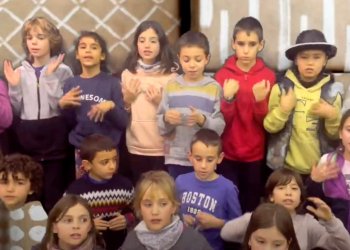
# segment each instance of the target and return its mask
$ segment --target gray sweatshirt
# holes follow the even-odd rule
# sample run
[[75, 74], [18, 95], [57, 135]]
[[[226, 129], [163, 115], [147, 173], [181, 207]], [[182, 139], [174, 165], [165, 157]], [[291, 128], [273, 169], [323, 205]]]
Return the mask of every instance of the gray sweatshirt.
[[[301, 250], [309, 250], [317, 247], [321, 247], [325, 249], [329, 249], [346, 250], [350, 249], [350, 236], [340, 220], [333, 216], [332, 220], [326, 221], [321, 220], [319, 221], [309, 214], [300, 215], [299, 213], [292, 216], [294, 228], [299, 245]], [[251, 213], [245, 213], [244, 215], [237, 218], [226, 223], [222, 229], [220, 234], [223, 239], [229, 241], [243, 243], [245, 233], [251, 217]]]
[[[14, 112], [23, 120], [32, 120], [52, 118], [59, 115], [58, 101], [63, 96], [63, 86], [66, 79], [73, 76], [71, 69], [66, 65], [62, 63], [59, 66], [56, 71], [49, 75], [45, 75], [48, 65], [45, 65], [41, 72], [39, 80], [36, 78], [35, 71], [28, 61], [23, 61], [22, 64], [18, 69], [20, 72], [20, 83], [16, 86], [9, 85], [9, 93], [10, 99]], [[54, 61], [54, 58], [50, 59]]]

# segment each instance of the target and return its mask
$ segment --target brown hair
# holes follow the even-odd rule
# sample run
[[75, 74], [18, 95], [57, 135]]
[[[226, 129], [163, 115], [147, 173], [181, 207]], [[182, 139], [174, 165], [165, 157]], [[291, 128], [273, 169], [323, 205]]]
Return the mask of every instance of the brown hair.
[[236, 38], [237, 33], [238, 33], [241, 31], [243, 31], [250, 35], [251, 32], [255, 32], [257, 35], [260, 43], [263, 39], [263, 29], [261, 24], [258, 19], [254, 18], [255, 17], [247, 16], [249, 17], [244, 17], [239, 20], [236, 24], [233, 31], [233, 40], [237, 39]]
[[43, 171], [42, 167], [39, 163], [35, 161], [29, 156], [21, 154], [13, 154], [11, 155], [7, 155], [2, 158], [0, 165], [0, 173], [4, 173], [1, 180], [8, 181], [8, 175], [11, 174], [14, 179], [17, 179], [17, 174], [22, 173], [25, 178], [29, 179], [30, 183], [30, 190], [34, 192], [35, 194], [40, 195], [41, 191], [43, 179]]
[[275, 226], [280, 233], [285, 237], [289, 246], [288, 249], [291, 250], [300, 250], [294, 229], [293, 222], [289, 213], [287, 209], [281, 205], [269, 203], [265, 203], [258, 206], [252, 214], [251, 218], [246, 231], [243, 243], [243, 250], [247, 250], [250, 249], [249, 242], [251, 236], [256, 230], [261, 229], [269, 228]]
[[62, 36], [56, 26], [46, 18], [44, 17], [33, 17], [25, 22], [22, 28], [22, 46], [27, 56], [27, 60], [32, 61], [27, 45], [27, 37], [29, 33], [31, 30], [39, 27], [48, 37], [50, 46], [50, 57], [55, 56], [56, 56], [63, 51], [63, 40]]
[[99, 134], [94, 134], [87, 136], [82, 142], [80, 148], [80, 156], [82, 160], [86, 160], [90, 162], [92, 162], [98, 152], [104, 151], [108, 151], [117, 150], [115, 144], [112, 140], [112, 139], [106, 136]]
[[179, 201], [177, 200], [175, 184], [174, 180], [167, 172], [163, 171], [148, 171], [141, 176], [141, 178], [137, 184], [135, 190], [135, 195], [133, 205], [135, 213], [141, 219], [140, 209], [142, 200], [144, 195], [148, 189], [155, 186], [166, 194], [171, 202], [177, 207], [180, 205]]
[[300, 213], [303, 212], [302, 209], [304, 203], [306, 199], [306, 193], [301, 176], [297, 173], [289, 169], [285, 168], [281, 168], [276, 170], [271, 174], [267, 180], [265, 187], [265, 200], [266, 202], [270, 202], [270, 197], [272, 196], [274, 188], [278, 186], [288, 185], [292, 180], [294, 178], [301, 192], [300, 201], [300, 205], [296, 208], [296, 212]]
[[103, 246], [104, 244], [97, 231], [94, 224], [92, 211], [87, 201], [78, 195], [68, 194], [61, 198], [55, 205], [50, 212], [48, 216], [46, 231], [41, 244], [40, 247], [41, 250], [47, 250], [49, 246], [58, 245], [58, 238], [57, 234], [53, 233], [53, 228], [54, 224], [60, 221], [64, 216], [70, 208], [78, 204], [82, 205], [89, 213], [90, 221], [92, 226], [88, 236], [94, 236], [94, 241], [95, 239], [94, 245], [99, 245]]
[[198, 47], [204, 50], [205, 55], [208, 56], [210, 53], [210, 47], [208, 39], [203, 33], [199, 32], [191, 31], [189, 31], [185, 33], [178, 39], [176, 46], [177, 50], [177, 54], [180, 54], [181, 49], [184, 47]]
[[222, 145], [220, 136], [213, 130], [204, 128], [197, 131], [192, 138], [190, 146], [191, 146], [191, 152], [192, 150], [192, 146], [197, 142], [201, 142], [207, 146], [208, 147], [209, 146], [218, 147], [218, 153], [219, 155], [222, 151]]

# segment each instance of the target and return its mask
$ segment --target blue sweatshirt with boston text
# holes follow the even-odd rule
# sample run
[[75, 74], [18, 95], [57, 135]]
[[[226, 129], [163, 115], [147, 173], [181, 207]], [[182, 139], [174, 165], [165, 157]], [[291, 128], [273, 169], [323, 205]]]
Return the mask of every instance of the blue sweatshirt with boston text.
[[[64, 94], [73, 88], [79, 86], [82, 92], [81, 95], [81, 106], [62, 110], [67, 118], [75, 120], [75, 125], [69, 135], [69, 142], [77, 148], [79, 148], [82, 141], [85, 137], [95, 133], [98, 133], [109, 137], [114, 141], [116, 146], [118, 145], [122, 134], [125, 130], [129, 121], [129, 115], [125, 110], [121, 91], [121, 87], [119, 79], [103, 72], [91, 78], [83, 78], [79, 76], [75, 76], [72, 78], [68, 79], [64, 87]], [[115, 103], [115, 107], [111, 110], [107, 112], [102, 122], [95, 122], [89, 119], [88, 115], [87, 115], [93, 105], [98, 104], [105, 101], [112, 101]]]
[[[196, 177], [194, 172], [186, 174], [176, 177], [176, 184], [177, 196], [181, 203], [181, 215], [190, 215], [195, 217], [199, 211], [208, 213], [218, 218], [226, 221], [231, 220], [241, 215], [241, 209], [238, 197], [238, 189], [231, 181], [220, 175], [215, 180], [209, 181], [201, 181]], [[219, 228], [213, 229], [199, 230], [215, 250], [223, 250], [223, 241], [220, 236], [220, 230]]]

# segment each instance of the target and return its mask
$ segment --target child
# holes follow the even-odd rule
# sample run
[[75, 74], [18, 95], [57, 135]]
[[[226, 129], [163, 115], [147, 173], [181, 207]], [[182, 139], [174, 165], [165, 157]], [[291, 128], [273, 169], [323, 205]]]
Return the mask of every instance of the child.
[[244, 250], [274, 249], [283, 250], [300, 250], [300, 249], [295, 233], [292, 220], [290, 215], [287, 209], [280, 205], [276, 204], [269, 203], [265, 203], [258, 206], [251, 216], [244, 239], [243, 246]]
[[310, 174], [311, 166], [320, 159], [322, 154], [332, 151], [334, 144], [332, 140], [338, 138], [338, 128], [340, 120], [340, 114], [343, 91], [343, 84], [334, 81], [333, 75], [325, 72], [325, 68], [327, 61], [336, 55], [336, 47], [326, 42], [325, 38], [322, 32], [317, 30], [307, 30], [300, 33], [296, 40], [296, 44], [286, 51], [286, 57], [294, 62], [292, 68], [287, 71], [283, 79], [272, 88], [269, 104], [269, 112], [264, 121], [264, 127], [270, 134], [267, 158], [268, 166], [274, 169], [285, 166], [301, 174], [306, 175]]
[[235, 183], [239, 190], [239, 197], [242, 207], [243, 212], [254, 210], [259, 203], [260, 199], [260, 192], [256, 192], [261, 188], [262, 171], [265, 164], [265, 132], [263, 126], [263, 120], [268, 111], [268, 99], [271, 85], [275, 82], [275, 73], [267, 67], [262, 59], [256, 56], [264, 49], [263, 29], [259, 21], [252, 17], [243, 17], [235, 26], [233, 33], [232, 47], [236, 54], [228, 58], [224, 66], [215, 74], [215, 78], [223, 87], [224, 93], [224, 97], [221, 103], [221, 108], [226, 124], [225, 130], [222, 135], [223, 149], [225, 157], [222, 163], [219, 167], [218, 172]]
[[83, 31], [75, 42], [75, 54], [77, 62], [79, 65], [74, 77], [68, 80], [64, 87], [64, 96], [60, 99], [59, 104], [66, 116], [71, 120], [75, 120], [75, 124], [73, 129], [69, 135], [69, 141], [76, 149], [76, 177], [80, 177], [82, 173], [80, 169], [81, 165], [80, 158], [77, 150], [80, 146], [82, 141], [85, 137], [94, 133], [99, 133], [111, 137], [116, 148], [118, 145], [122, 134], [128, 123], [128, 114], [124, 108], [120, 84], [118, 79], [106, 73], [107, 71], [108, 52], [106, 43], [102, 37], [95, 32]]
[[216, 132], [208, 129], [200, 129], [194, 136], [191, 142], [191, 150], [189, 154], [189, 161], [193, 164], [194, 172], [178, 176], [176, 182], [177, 193], [181, 203], [181, 212], [184, 218], [184, 222], [188, 225], [199, 229], [214, 249], [223, 249], [224, 244], [220, 236], [220, 230], [226, 221], [233, 219], [241, 215], [241, 210], [238, 198], [238, 191], [235, 185], [230, 181], [224, 177], [219, 175], [215, 172], [217, 166], [223, 159], [220, 137]]
[[[308, 182], [308, 192], [316, 192], [316, 195], [321, 195], [332, 209], [336, 217], [340, 218], [349, 232], [350, 232], [350, 162], [350, 149], [349, 145], [350, 139], [350, 110], [347, 110], [342, 117], [339, 128], [339, 136], [342, 140], [342, 144], [336, 151], [323, 155], [320, 160], [318, 166], [314, 166], [311, 171], [310, 178], [313, 182]], [[322, 183], [322, 187], [321, 192], [317, 193], [318, 188], [314, 184], [317, 183]]]
[[46, 233], [41, 243], [32, 247], [32, 250], [54, 250], [58, 249], [87, 250], [104, 250], [104, 245], [96, 230], [93, 220], [91, 209], [86, 200], [76, 195], [66, 195], [58, 201], [50, 212], [46, 229]]
[[177, 51], [179, 60], [184, 74], [179, 76], [174, 80], [169, 82], [163, 92], [163, 97], [158, 110], [158, 125], [161, 133], [164, 137], [165, 143], [165, 163], [171, 176], [175, 178], [180, 174], [188, 173], [194, 171], [187, 157], [191, 139], [196, 132], [201, 128], [210, 128], [221, 134], [225, 125], [220, 109], [221, 88], [217, 82], [213, 79], [203, 75], [205, 68], [209, 61], [209, 43], [207, 38], [203, 33], [190, 31], [181, 36], [177, 44]]
[[6, 206], [2, 200], [0, 198], [0, 249], [6, 250], [9, 249], [9, 212]]
[[80, 153], [84, 168], [87, 173], [72, 183], [67, 190], [67, 193], [78, 194], [87, 200], [92, 208], [93, 216], [96, 228], [101, 232], [105, 241], [107, 250], [115, 250], [122, 244], [126, 236], [128, 226], [132, 225], [134, 221], [134, 216], [130, 207], [133, 197], [133, 187], [129, 180], [117, 174], [118, 166], [118, 153], [115, 147], [115, 142], [109, 138], [98, 134], [94, 134], [85, 138], [81, 144]]
[[68, 140], [68, 130], [63, 118], [61, 117], [58, 105], [58, 101], [61, 97], [63, 93], [62, 89], [66, 79], [72, 76], [72, 72], [70, 68], [62, 63], [64, 56], [62, 53], [63, 41], [62, 37], [58, 29], [50, 21], [43, 17], [33, 17], [24, 23], [22, 30], [22, 44], [27, 56], [26, 60], [22, 62], [22, 66], [14, 70], [10, 62], [5, 60], [4, 65], [4, 72], [9, 84], [9, 94], [14, 113], [21, 119], [14, 125], [18, 143], [20, 147], [19, 152], [26, 154], [39, 161], [43, 168], [44, 172], [44, 181], [42, 202], [48, 212], [61, 196], [66, 188], [66, 181], [67, 175], [65, 169], [69, 161], [70, 151]]
[[136, 187], [134, 203], [134, 209], [136, 213], [142, 220], [128, 235], [120, 250], [142, 250], [151, 249], [174, 250], [207, 250], [212, 249], [203, 237], [197, 232], [183, 224], [177, 214], [178, 202], [176, 198], [175, 185], [173, 178], [164, 171], [150, 171], [143, 174]]
[[[0, 123], [0, 134], [8, 127], [11, 125], [12, 121], [12, 111], [10, 102], [6, 85], [1, 79], [0, 81], [0, 118], [1, 116]], [[1, 146], [0, 149], [1, 151]]]
[[39, 196], [42, 185], [43, 171], [41, 165], [28, 156], [17, 154], [5, 156], [0, 163], [0, 199], [4, 202], [10, 213], [10, 243], [11, 247], [21, 250], [26, 250], [31, 248], [35, 244], [41, 241], [45, 233], [47, 215], [39, 201], [26, 202], [28, 201], [30, 196], [35, 194]]
[[136, 183], [142, 173], [154, 169], [165, 170], [164, 161], [164, 142], [159, 133], [156, 116], [156, 112], [162, 96], [162, 91], [168, 81], [175, 77], [174, 69], [175, 63], [175, 59], [170, 48], [167, 37], [161, 25], [155, 21], [144, 21], [138, 27], [135, 33], [131, 50], [125, 64], [126, 69], [122, 72], [122, 88], [126, 109], [130, 111], [131, 115], [131, 121], [127, 129], [126, 136], [127, 147], [130, 154], [129, 157], [131, 171], [134, 184]]
[[[290, 212], [293, 222], [294, 228], [300, 249], [309, 250], [318, 247], [323, 247], [326, 249], [347, 249], [350, 244], [350, 237], [347, 231], [342, 224], [342, 222], [333, 215], [331, 210], [325, 202], [315, 197], [308, 198], [310, 205], [306, 206], [306, 209], [314, 214], [319, 220], [318, 222], [311, 214], [301, 214], [305, 199], [305, 193], [301, 177], [298, 173], [286, 168], [281, 168], [273, 172], [268, 179], [265, 187], [266, 197], [266, 201], [284, 206]], [[226, 240], [237, 242], [243, 242], [243, 238], [248, 224], [251, 217], [251, 213], [247, 213], [242, 216], [226, 223], [221, 232], [221, 237]]]

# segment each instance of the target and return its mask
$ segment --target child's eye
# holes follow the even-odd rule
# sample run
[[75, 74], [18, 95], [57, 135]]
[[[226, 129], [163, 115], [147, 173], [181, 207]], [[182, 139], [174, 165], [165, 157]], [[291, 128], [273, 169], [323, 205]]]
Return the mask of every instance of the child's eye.
[[41, 34], [36, 37], [40, 40], [42, 40], [46, 39], [46, 35]]
[[258, 44], [255, 42], [250, 42], [249, 45], [250, 47], [254, 47]]
[[64, 223], [71, 223], [73, 220], [70, 218], [65, 218], [61, 221]]
[[81, 223], [85, 223], [88, 222], [89, 219], [85, 217], [83, 218], [81, 218], [80, 221]]
[[168, 203], [167, 202], [163, 202], [160, 204], [162, 207], [166, 207]]
[[26, 40], [31, 40], [32, 38], [32, 36], [27, 35], [26, 38]]
[[197, 61], [198, 63], [202, 61], [201, 57], [200, 59], [196, 59], [196, 63]]

